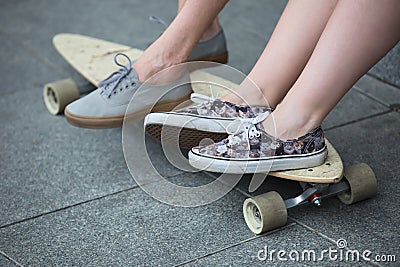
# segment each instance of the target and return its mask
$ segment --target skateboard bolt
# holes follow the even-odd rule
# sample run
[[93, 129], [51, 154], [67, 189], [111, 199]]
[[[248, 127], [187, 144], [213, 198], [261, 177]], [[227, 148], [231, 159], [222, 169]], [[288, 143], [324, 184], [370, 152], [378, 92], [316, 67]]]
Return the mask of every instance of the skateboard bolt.
[[256, 209], [258, 208], [254, 206], [253, 209], [254, 218], [255, 218], [257, 222], [260, 222], [261, 220], [261, 215], [258, 209]]
[[322, 205], [321, 193], [316, 193], [312, 195], [307, 199], [313, 204], [313, 205], [318, 206], [318, 207]]

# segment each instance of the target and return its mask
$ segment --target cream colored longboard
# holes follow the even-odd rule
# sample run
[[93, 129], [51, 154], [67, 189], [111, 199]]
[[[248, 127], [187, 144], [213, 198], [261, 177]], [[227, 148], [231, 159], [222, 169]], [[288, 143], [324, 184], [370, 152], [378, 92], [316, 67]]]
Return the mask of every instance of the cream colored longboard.
[[[54, 36], [53, 41], [53, 45], [59, 53], [74, 69], [92, 84], [97, 87], [100, 81], [101, 81], [113, 72], [118, 70], [119, 67], [114, 63], [114, 56], [118, 53], [124, 53], [132, 60], [136, 59], [142, 54], [142, 50], [116, 43], [83, 35], [63, 33]], [[81, 93], [88, 93], [88, 91], [84, 92], [80, 92], [78, 87], [72, 79], [67, 79], [46, 84], [44, 88], [44, 100], [49, 112], [55, 115], [63, 112], [66, 105], [79, 98]], [[208, 88], [204, 85], [198, 84], [193, 86], [193, 90], [200, 93], [204, 93]], [[207, 74], [202, 71], [193, 71], [194, 78], [207, 78]], [[221, 78], [221, 84], [232, 85], [232, 83]]]
[[141, 55], [143, 51], [135, 48], [99, 39], [76, 34], [59, 34], [53, 37], [53, 44], [56, 49], [65, 60], [85, 78], [94, 85], [98, 87], [98, 83], [110, 74], [118, 69], [119, 67], [113, 63], [114, 56], [118, 53], [124, 53], [133, 60], [137, 59]]
[[337, 183], [342, 179], [343, 175], [343, 164], [339, 154], [332, 145], [326, 138], [325, 140], [328, 151], [327, 157], [325, 161], [322, 165], [316, 167], [310, 168], [291, 170], [274, 172], [270, 172], [269, 175], [276, 177], [281, 178], [297, 181], [313, 183]]
[[[128, 46], [86, 36], [75, 34], [64, 34], [55, 35], [53, 39], [53, 45], [59, 53], [73, 68], [92, 84], [97, 87], [100, 81], [101, 81], [114, 71], [118, 70], [118, 66], [113, 63], [114, 55], [120, 52], [127, 55], [133, 60], [137, 58], [141, 55], [142, 51]], [[44, 100], [49, 112], [55, 115], [63, 112], [66, 105], [79, 98], [81, 93], [78, 87], [72, 79], [67, 79], [46, 84], [44, 88]]]

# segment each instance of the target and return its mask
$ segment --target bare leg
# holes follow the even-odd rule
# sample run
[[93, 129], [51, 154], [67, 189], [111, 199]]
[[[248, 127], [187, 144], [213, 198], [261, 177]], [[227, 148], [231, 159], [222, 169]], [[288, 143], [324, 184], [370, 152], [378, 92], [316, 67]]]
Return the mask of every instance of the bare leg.
[[176, 64], [186, 61], [191, 51], [224, 6], [228, 0], [221, 0], [217, 1], [211, 0], [191, 0], [185, 3], [170, 26], [166, 30], [152, 45], [148, 47], [141, 57], [132, 65], [138, 74], [140, 81], [144, 81], [159, 71]]
[[[200, 39], [200, 41], [206, 40], [213, 36], [220, 28], [220, 24], [218, 18], [216, 17], [207, 28], [203, 34]], [[180, 12], [187, 0], [178, 0], [178, 13]]]
[[227, 96], [223, 99], [235, 103], [247, 103], [252, 105], [259, 104], [265, 104], [261, 97], [263, 93], [270, 106], [275, 107], [283, 98], [299, 76], [310, 57], [320, 36], [328, 21], [337, 3], [337, 0], [296, 0], [289, 1], [267, 45], [264, 51], [248, 76], [262, 91], [261, 92], [245, 84], [236, 92], [245, 99], [240, 100], [233, 93]]
[[[400, 8], [400, 0], [385, 0], [379, 1], [371, 0], [345, 1], [341, 0], [337, 5], [309, 61], [298, 79], [281, 103], [273, 113], [276, 126], [276, 136], [285, 139], [299, 137], [321, 124], [323, 120], [355, 82], [363, 75], [400, 40], [400, 18], [399, 14]], [[266, 119], [263, 123], [267, 132], [274, 132], [274, 123], [271, 117]]]

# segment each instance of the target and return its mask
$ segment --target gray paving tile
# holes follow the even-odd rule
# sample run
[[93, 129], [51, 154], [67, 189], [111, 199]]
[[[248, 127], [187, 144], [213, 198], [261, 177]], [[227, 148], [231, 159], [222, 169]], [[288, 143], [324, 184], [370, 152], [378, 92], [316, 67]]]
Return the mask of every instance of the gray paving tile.
[[[135, 184], [126, 166], [122, 151], [121, 134], [121, 129], [99, 130], [81, 129], [70, 126], [63, 116], [53, 116], [48, 113], [42, 102], [41, 88], [34, 88], [23, 93], [19, 92], [4, 95], [0, 100], [0, 122], [2, 126], [0, 133], [0, 175], [4, 184], [0, 187], [0, 202], [4, 208], [0, 212], [0, 226], [9, 223], [83, 201], [134, 186]], [[157, 142], [148, 142], [148, 151], [157, 169], [162, 175], [171, 176], [181, 172], [167, 163]]]
[[355, 85], [356, 90], [360, 90], [362, 92], [375, 99], [384, 105], [389, 106], [395, 104], [400, 104], [400, 89], [384, 83], [380, 81], [375, 78], [368, 75], [364, 75]]
[[230, 61], [229, 59], [229, 65], [245, 73], [249, 72], [257, 60], [259, 56], [264, 49], [267, 42], [275, 26], [287, 1], [265, 1], [256, 3], [251, 1], [232, 2], [231, 0], [222, 11], [219, 17], [227, 37]]
[[324, 121], [322, 125], [326, 129], [368, 117], [377, 114], [381, 113], [389, 109], [382, 105], [360, 93], [353, 89], [348, 92], [337, 105], [330, 113]]
[[245, 175], [239, 182], [236, 188], [252, 196], [259, 195], [271, 191], [277, 191], [284, 199], [289, 198], [297, 196], [300, 191], [301, 193], [301, 188], [298, 183], [289, 180], [281, 179], [270, 176], [264, 178], [263, 176], [257, 177], [257, 175], [255, 179], [265, 179], [263, 183], [262, 183], [258, 189], [253, 192], [249, 192], [250, 188], [249, 187], [250, 183], [254, 177], [251, 175]]
[[[77, 1], [65, 1], [51, 2], [43, 0], [35, 2], [19, 3], [5, 2], [0, 13], [0, 37], [2, 41], [3, 48], [0, 53], [0, 60], [9, 64], [0, 65], [0, 71], [4, 76], [2, 80], [2, 91], [26, 90], [37, 86], [42, 87], [45, 83], [64, 78], [72, 77], [81, 83], [85, 81], [71, 68], [67, 64], [58, 54], [52, 45], [52, 39], [55, 34], [64, 32], [77, 33], [110, 40], [138, 47], [143, 49], [158, 36], [163, 27], [148, 21], [148, 16], [159, 13], [159, 1], [148, 1], [145, 6], [139, 1], [117, 1], [113, 2], [101, 1], [88, 1], [84, 3]], [[162, 13], [168, 18], [175, 14], [176, 4], [167, 4], [163, 9]], [[126, 18], [129, 18], [129, 25], [141, 25], [136, 27], [128, 27], [121, 31], [122, 25], [127, 25]], [[75, 11], [79, 6], [79, 12]]]
[[400, 75], [399, 71], [400, 53], [400, 46], [398, 43], [381, 61], [372, 68], [369, 72], [383, 80], [384, 80], [399, 87], [400, 87]]
[[[165, 156], [162, 145], [159, 141], [152, 138], [146, 138], [145, 143], [146, 149], [145, 153], [148, 157], [148, 158], [155, 169], [161, 176], [165, 177], [169, 177], [174, 176], [178, 174], [183, 173], [183, 171], [177, 168], [175, 168]], [[135, 173], [131, 174], [134, 178]], [[143, 128], [139, 128], [143, 131], [144, 131]]]
[[0, 29], [0, 38], [2, 41], [2, 48], [0, 52], [0, 60], [6, 64], [0, 64], [0, 70], [2, 81], [0, 88], [2, 95], [12, 93], [17, 91], [21, 92], [21, 98], [28, 92], [37, 88], [42, 88], [47, 82], [64, 78], [62, 70], [57, 70], [48, 65], [46, 61], [41, 59], [35, 52], [27, 50], [25, 47], [20, 45], [17, 41], [13, 41], [10, 36], [2, 33]]
[[[244, 198], [241, 194], [233, 191], [223, 198], [210, 205], [194, 208], [179, 208], [160, 203], [149, 196], [139, 189], [134, 189], [81, 205], [7, 227], [0, 230], [0, 249], [24, 265], [78, 265], [82, 266], [105, 265], [143, 266], [170, 265], [189, 260], [252, 237], [253, 235], [246, 227], [242, 217], [241, 204]], [[207, 175], [192, 175], [193, 179], [186, 180], [194, 186], [211, 180]], [[187, 174], [180, 178], [186, 178]]]
[[[6, 25], [15, 17], [24, 18], [13, 23], [12, 29], [8, 27], [0, 27], [1, 31], [11, 37], [18, 44], [33, 51], [39, 57], [46, 60], [54, 66], [62, 64], [62, 60], [52, 46], [51, 40], [54, 35], [61, 32], [77, 33], [114, 41], [143, 49], [157, 37], [162, 29], [162, 26], [146, 21], [149, 15], [158, 15], [168, 22], [172, 20], [176, 12], [176, 3], [161, 4], [154, 0], [146, 1], [146, 5], [139, 1], [131, 1], [121, 0], [112, 2], [91, 0], [84, 3], [77, 1], [59, 1], [50, 3], [45, 0], [38, 0], [37, 2], [21, 4], [17, 3], [7, 3], [2, 10], [0, 19], [1, 25]], [[244, 72], [248, 73], [261, 53], [274, 28], [285, 5], [286, 1], [267, 1], [262, 3], [242, 2], [228, 3], [220, 15], [221, 22], [227, 35], [230, 55], [230, 65]], [[79, 13], [75, 10], [79, 6]], [[40, 27], [41, 31], [34, 31]], [[51, 22], [51, 27], [46, 26]], [[131, 25], [129, 28], [124, 25]], [[252, 16], [252, 20], [247, 19]]]
[[17, 266], [17, 265], [2, 255], [1, 254], [0, 252], [0, 266], [5, 267], [12, 267], [10, 266], [14, 267]]
[[375, 253], [398, 254], [400, 245], [399, 240], [399, 230], [397, 226], [400, 220], [398, 212], [398, 203], [395, 199], [398, 194], [397, 190], [399, 182], [400, 169], [398, 165], [400, 155], [397, 149], [397, 144], [400, 133], [400, 114], [393, 112], [392, 113], [332, 130], [327, 133], [328, 137], [340, 153], [346, 165], [358, 162], [365, 162], [373, 168], [378, 180], [378, 194], [375, 198], [352, 205], [347, 207], [335, 198], [327, 199], [323, 207], [319, 209], [309, 206], [300, 207], [290, 210], [289, 214], [317, 231], [336, 239], [345, 238], [349, 245], [365, 249], [369, 249]]
[[[22, 42], [25, 46], [32, 47], [41, 57], [52, 59], [56, 52], [52, 48], [51, 40], [54, 34], [65, 32], [83, 34], [99, 38], [111, 40], [141, 48], [145, 48], [163, 30], [162, 26], [148, 21], [149, 15], [158, 15], [168, 21], [172, 19], [176, 12], [176, 2], [167, 2], [160, 4], [159, 1], [151, 0], [146, 2], [121, 0], [111, 2], [102, 0], [102, 1], [91, 0], [83, 2], [75, 0], [71, 1], [57, 1], [39, 0], [35, 2], [19, 3], [4, 3], [0, 18], [1, 25], [0, 29], [7, 33], [12, 34], [15, 39]], [[13, 27], [7, 27], [12, 22]], [[13, 18], [19, 18], [17, 21]]]
[[[357, 262], [348, 256], [349, 261], [346, 261], [346, 250], [341, 250], [333, 243], [297, 225], [295, 225], [287, 228], [283, 231], [272, 233], [226, 249], [196, 260], [184, 265], [185, 266], [340, 266], [366, 266], [367, 264], [361, 260]], [[323, 250], [330, 250], [338, 250], [332, 253], [330, 258], [328, 253], [321, 255]], [[280, 256], [283, 260], [278, 259], [277, 254], [281, 249], [285, 254]], [[315, 252], [315, 261], [312, 253], [309, 259], [309, 255], [307, 251]], [[339, 260], [342, 252], [342, 261]], [[296, 258], [297, 252], [299, 257]]]

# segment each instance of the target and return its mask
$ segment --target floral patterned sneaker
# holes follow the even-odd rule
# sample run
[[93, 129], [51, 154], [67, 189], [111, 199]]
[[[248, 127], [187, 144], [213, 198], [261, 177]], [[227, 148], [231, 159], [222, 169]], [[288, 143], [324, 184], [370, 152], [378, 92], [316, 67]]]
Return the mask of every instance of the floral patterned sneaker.
[[[198, 169], [223, 173], [235, 173], [239, 174], [248, 173], [266, 173], [270, 171], [275, 171], [291, 169], [305, 168], [322, 165], [327, 155], [327, 151], [323, 131], [321, 127], [316, 128], [305, 135], [295, 139], [289, 140], [283, 140], [274, 137], [265, 132], [261, 122], [270, 114], [261, 114], [253, 119], [243, 120], [239, 122], [239, 131], [235, 134], [231, 134], [225, 139], [212, 145], [196, 147], [192, 148], [189, 154], [189, 161], [192, 166]], [[232, 123], [228, 128], [234, 127]]]
[[268, 114], [272, 112], [271, 108], [264, 106], [255, 106], [239, 105], [217, 99], [196, 93], [192, 93], [191, 100], [198, 105], [183, 108], [175, 111], [160, 113], [151, 113], [146, 116], [144, 123], [146, 132], [152, 136], [165, 142], [175, 144], [179, 136], [179, 146], [185, 148], [191, 148], [198, 145], [205, 138], [219, 141], [227, 137], [226, 129], [233, 121], [239, 118], [244, 119], [255, 118], [259, 113]]

